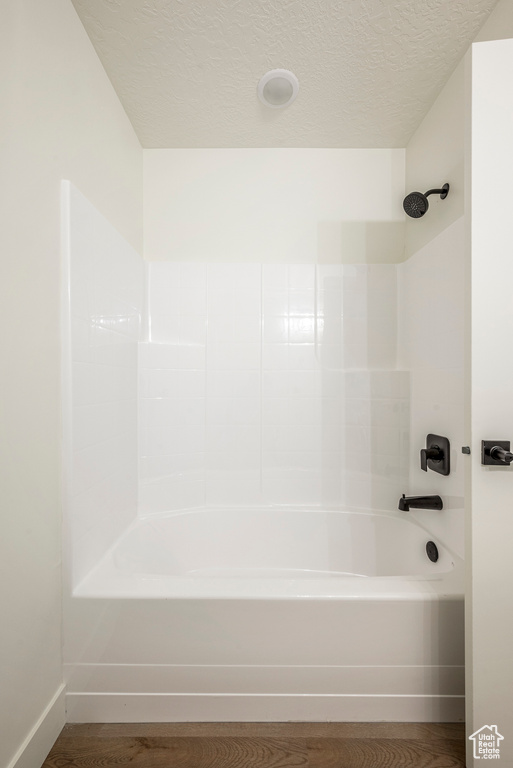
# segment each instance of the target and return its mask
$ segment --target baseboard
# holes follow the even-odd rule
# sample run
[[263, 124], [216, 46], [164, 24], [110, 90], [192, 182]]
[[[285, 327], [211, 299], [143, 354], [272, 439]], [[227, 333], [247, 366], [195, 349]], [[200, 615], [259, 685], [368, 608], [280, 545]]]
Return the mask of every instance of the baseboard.
[[272, 722], [288, 721], [321, 722], [327, 721], [376, 722], [380, 721], [397, 722], [456, 722], [464, 720], [464, 695], [356, 695], [218, 694], [155, 694], [69, 693], [66, 698], [67, 721], [71, 723], [102, 722]]
[[14, 757], [6, 768], [40, 768], [66, 722], [65, 707], [65, 686], [61, 685], [27, 736]]
[[173, 665], [67, 664], [64, 669], [67, 686], [67, 722], [129, 722], [316, 721], [456, 722], [464, 719], [464, 687], [463, 666], [315, 666]]

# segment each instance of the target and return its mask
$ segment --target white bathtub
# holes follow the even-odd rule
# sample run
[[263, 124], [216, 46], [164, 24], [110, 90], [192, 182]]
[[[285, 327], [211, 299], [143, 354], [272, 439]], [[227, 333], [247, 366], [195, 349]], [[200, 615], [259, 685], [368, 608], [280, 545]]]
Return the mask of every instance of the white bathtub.
[[69, 722], [245, 720], [455, 721], [464, 719], [463, 663], [463, 563], [438, 540], [439, 560], [433, 564], [426, 555], [425, 544], [434, 538], [405, 513], [348, 512], [298, 509], [222, 510], [211, 509], [143, 518], [133, 525], [65, 601], [65, 661]]
[[434, 537], [403, 513], [379, 513], [274, 508], [270, 509], [205, 509], [144, 518], [135, 522], [95, 568], [74, 591], [75, 596], [206, 598], [307, 598], [401, 596], [415, 595], [422, 599], [463, 594], [461, 560], [436, 541], [440, 558], [435, 564], [426, 555], [426, 543]]

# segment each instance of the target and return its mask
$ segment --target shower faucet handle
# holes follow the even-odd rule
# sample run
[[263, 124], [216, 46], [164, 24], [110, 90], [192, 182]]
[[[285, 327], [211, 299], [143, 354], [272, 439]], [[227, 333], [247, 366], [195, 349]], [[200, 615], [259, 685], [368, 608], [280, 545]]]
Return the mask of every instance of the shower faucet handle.
[[502, 461], [509, 465], [513, 460], [513, 453], [499, 446], [495, 446], [490, 450], [490, 454], [494, 459]]
[[509, 466], [513, 460], [513, 453], [510, 452], [510, 441], [490, 441], [482, 440], [481, 462], [483, 465], [500, 466]]
[[420, 456], [421, 469], [424, 471], [430, 469], [442, 475], [449, 475], [450, 471], [450, 443], [448, 438], [432, 434], [428, 434], [426, 438], [426, 448], [421, 449]]
[[427, 472], [428, 466], [428, 459], [437, 462], [442, 460], [444, 455], [442, 451], [439, 446], [435, 445], [430, 448], [421, 449], [420, 453], [421, 459], [421, 469]]

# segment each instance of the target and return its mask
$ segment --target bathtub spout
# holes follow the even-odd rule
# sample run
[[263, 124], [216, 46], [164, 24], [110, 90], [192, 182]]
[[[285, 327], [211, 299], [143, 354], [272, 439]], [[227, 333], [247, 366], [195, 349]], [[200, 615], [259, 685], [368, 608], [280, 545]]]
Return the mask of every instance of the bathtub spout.
[[402, 511], [408, 511], [411, 509], [420, 509], [443, 510], [443, 503], [441, 497], [437, 495], [417, 496], [407, 497], [403, 494], [399, 501], [398, 509]]

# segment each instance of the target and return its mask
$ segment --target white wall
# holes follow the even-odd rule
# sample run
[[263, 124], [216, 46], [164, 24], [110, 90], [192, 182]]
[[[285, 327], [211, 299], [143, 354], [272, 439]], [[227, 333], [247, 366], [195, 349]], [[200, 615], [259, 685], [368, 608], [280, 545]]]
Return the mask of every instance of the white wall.
[[[466, 202], [468, 175], [465, 153], [466, 124], [468, 104], [465, 63], [461, 61], [406, 148], [406, 192], [426, 190], [450, 182], [450, 193], [444, 201], [430, 196], [430, 207], [425, 217], [419, 220], [408, 219], [406, 226], [406, 261], [399, 266], [399, 364], [411, 370], [411, 418], [410, 431], [409, 494], [439, 493], [444, 501], [444, 510], [439, 513], [420, 510], [413, 514], [437, 536], [462, 556], [465, 542], [464, 496], [469, 494], [465, 484], [469, 457], [461, 454], [461, 447], [468, 442], [468, 420], [465, 408], [465, 340], [468, 309], [465, 292], [468, 268], [468, 252], [466, 238]], [[451, 440], [451, 475], [447, 477], [421, 470], [419, 453], [429, 432], [446, 436]], [[472, 670], [467, 646], [467, 701], [469, 701]]]
[[266, 149], [179, 149], [144, 151], [144, 189], [145, 257], [150, 260], [200, 261], [356, 263], [397, 262], [403, 258], [404, 236], [404, 216], [401, 205], [404, 182], [404, 150]]
[[[460, 449], [465, 444], [464, 375], [465, 272], [467, 260], [464, 213], [466, 188], [465, 148], [464, 144], [466, 112], [465, 65], [461, 61], [406, 148], [406, 192], [423, 191], [450, 183], [449, 196], [443, 201], [437, 196], [431, 196], [429, 210], [422, 219], [406, 219], [406, 261], [399, 266], [399, 365], [411, 371], [411, 429], [409, 475], [409, 494], [439, 493], [444, 501], [444, 510], [440, 513], [421, 511], [414, 515], [459, 554], [463, 555], [464, 531], [464, 510], [465, 458]], [[451, 443], [451, 475], [445, 477], [430, 471], [424, 473], [420, 468], [420, 452], [428, 432], [448, 437]]]
[[[409, 484], [407, 491], [410, 495], [429, 494], [441, 494], [445, 508], [440, 512], [421, 510], [411, 513], [459, 555], [463, 557], [464, 533], [464, 473], [466, 456], [461, 453], [461, 447], [464, 443], [464, 401], [465, 265], [466, 261], [464, 217], [460, 217], [399, 267], [399, 365], [411, 373]], [[426, 436], [429, 432], [448, 437], [451, 443], [451, 468], [449, 477], [420, 469], [420, 450], [426, 446]], [[426, 215], [436, 217], [437, 213], [430, 209]]]
[[1, 419], [0, 480], [2, 516], [0, 600], [2, 604], [0, 710], [0, 765], [11, 765], [55, 695], [57, 711], [50, 712], [36, 735], [37, 743], [27, 765], [39, 765], [62, 725], [64, 716], [59, 693], [61, 681], [60, 398], [60, 179], [69, 177], [119, 229], [135, 248], [141, 248], [141, 148], [69, 0], [21, 0], [3, 4], [0, 34], [2, 126], [0, 207], [2, 211], [1, 244], [2, 259], [1, 292], [3, 369], [10, 372], [0, 382]]
[[[429, 111], [410, 140], [406, 149], [406, 192], [417, 190], [423, 192], [449, 181], [451, 188], [448, 198], [442, 202], [435, 196], [430, 197], [430, 211], [428, 216], [416, 221], [408, 220], [406, 226], [406, 259], [411, 256], [431, 241], [465, 213], [465, 120], [468, 101], [465, 83], [465, 62], [463, 58], [450, 77]], [[492, 40], [513, 37], [513, 5], [510, 0], [500, 0], [476, 37], [476, 41]]]
[[413, 191], [425, 192], [429, 189], [440, 188], [446, 181], [451, 185], [448, 197], [443, 201], [435, 195], [429, 197], [430, 209], [422, 219], [406, 219], [406, 258], [410, 257], [430, 242], [464, 214], [464, 146], [463, 142], [465, 111], [464, 67], [462, 61], [451, 76], [430, 110], [411, 139], [406, 149], [406, 193]]
[[472, 695], [467, 704], [467, 719], [471, 733], [486, 724], [495, 724], [502, 735], [500, 765], [513, 766], [513, 667], [511, 653], [513, 645], [513, 627], [511, 608], [513, 518], [510, 511], [513, 494], [513, 470], [509, 467], [482, 467], [480, 457], [481, 439], [513, 440], [513, 409], [511, 395], [513, 372], [511, 349], [513, 270], [511, 247], [513, 236], [509, 200], [513, 163], [511, 128], [513, 121], [513, 99], [510, 84], [510, 75], [513, 64], [513, 39], [475, 44], [472, 50], [472, 79], [471, 152], [472, 174], [471, 209], [472, 343], [471, 378], [472, 461], [471, 468], [471, 513], [468, 517], [471, 557], [469, 601], [472, 605], [467, 618], [468, 657], [473, 665]]
[[[400, 269], [403, 280], [403, 290], [412, 293], [438, 280], [437, 309], [453, 327], [458, 317], [464, 317], [466, 325], [462, 342], [459, 327], [453, 341], [459, 337], [459, 351], [452, 349], [459, 361], [464, 351], [464, 368], [449, 370], [444, 362], [445, 351], [454, 345], [450, 338], [435, 345], [426, 325], [422, 325], [421, 307], [411, 306], [408, 311], [424, 341], [422, 347], [406, 346], [408, 314], [404, 315], [400, 332], [400, 355], [405, 365], [412, 364], [412, 442], [410, 474], [415, 487], [425, 491], [435, 483], [418, 470], [418, 451], [421, 446], [423, 431], [435, 420], [452, 440], [455, 472], [446, 483], [436, 485], [450, 494], [450, 514], [430, 521], [434, 531], [453, 543], [461, 539], [457, 532], [463, 528], [463, 519], [457, 508], [457, 498], [464, 494], [466, 507], [465, 546], [472, 549], [467, 562], [466, 650], [467, 668], [467, 734], [485, 723], [495, 722], [491, 713], [500, 707], [511, 710], [511, 704], [500, 688], [495, 689], [496, 675], [488, 676], [490, 650], [486, 650], [485, 637], [488, 626], [483, 620], [484, 602], [489, 600], [489, 589], [478, 614], [478, 619], [473, 618], [472, 571], [476, 549], [472, 543], [478, 521], [469, 509], [472, 492], [471, 465], [479, 462], [479, 445], [474, 442], [472, 458], [459, 453], [462, 445], [470, 444], [471, 418], [469, 398], [471, 341], [470, 326], [470, 291], [478, 290], [488, 267], [483, 263], [484, 275], [470, 274], [470, 202], [473, 158], [470, 151], [470, 66], [468, 61], [462, 60], [406, 149], [407, 190], [418, 189], [423, 190], [448, 180], [452, 188], [446, 201], [433, 200], [433, 205], [424, 219], [406, 223], [406, 255], [411, 258]], [[489, 40], [513, 36], [513, 4], [508, 0], [500, 0], [476, 39]], [[507, 558], [500, 564], [494, 552], [480, 577], [484, 586], [495, 569], [507, 583]], [[501, 682], [510, 680], [508, 659], [500, 656], [497, 675]], [[476, 631], [482, 642], [477, 651], [473, 646]], [[472, 765], [472, 747], [468, 742], [467, 764]], [[482, 100], [479, 108], [484, 119], [488, 108]], [[489, 71], [489, 85], [494, 83], [498, 73]], [[503, 156], [497, 159], [496, 168], [504, 167]], [[510, 642], [507, 633], [501, 633], [504, 643]], [[486, 150], [494, 146], [486, 139]], [[496, 538], [502, 540], [502, 531]]]
[[142, 258], [78, 190], [68, 182], [63, 182], [63, 226], [65, 233], [63, 260], [65, 299], [63, 310], [63, 331], [68, 342], [63, 351], [63, 414], [65, 441], [63, 463], [65, 497], [64, 501], [66, 586], [76, 585], [136, 517], [138, 497], [137, 407], [138, 379], [138, 351], [144, 290], [144, 266]]

